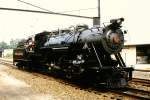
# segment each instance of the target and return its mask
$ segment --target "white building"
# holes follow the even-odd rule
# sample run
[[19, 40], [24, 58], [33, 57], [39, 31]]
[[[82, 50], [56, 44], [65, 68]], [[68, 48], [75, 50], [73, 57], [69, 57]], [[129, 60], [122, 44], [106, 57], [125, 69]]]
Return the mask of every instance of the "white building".
[[150, 42], [149, 44], [147, 43], [148, 44], [136, 43], [137, 44], [133, 43], [135, 44], [128, 43], [130, 44], [125, 44], [125, 46], [121, 53], [124, 60], [127, 66], [131, 66], [135, 68], [136, 69], [150, 69]]
[[3, 53], [3, 57], [6, 58], [12, 58], [13, 54], [13, 49], [4, 49]]

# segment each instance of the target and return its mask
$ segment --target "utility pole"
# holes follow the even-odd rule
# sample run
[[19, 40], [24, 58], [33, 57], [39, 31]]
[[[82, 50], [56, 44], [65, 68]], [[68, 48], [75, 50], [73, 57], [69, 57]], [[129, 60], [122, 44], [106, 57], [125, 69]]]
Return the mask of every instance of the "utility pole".
[[100, 10], [100, 0], [98, 0], [97, 4], [98, 2], [98, 10], [97, 8], [98, 13], [98, 17], [93, 17], [93, 26], [96, 27], [100, 27], [101, 25], [101, 20], [100, 22], [101, 17]]
[[101, 25], [101, 18], [100, 5], [100, 0], [98, 0], [98, 15], [99, 21], [99, 25]]

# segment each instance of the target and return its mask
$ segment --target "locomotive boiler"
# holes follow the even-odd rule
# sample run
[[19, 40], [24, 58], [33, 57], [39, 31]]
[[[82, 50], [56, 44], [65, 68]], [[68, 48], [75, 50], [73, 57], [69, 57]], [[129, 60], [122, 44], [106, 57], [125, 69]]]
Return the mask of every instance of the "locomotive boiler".
[[71, 27], [74, 29], [67, 29], [50, 32], [43, 32], [35, 35], [33, 39], [31, 37], [27, 42], [23, 43], [29, 45], [22, 48], [17, 47], [14, 51], [14, 63], [16, 63], [16, 61], [19, 66], [24, 66], [28, 63], [29, 64], [33, 64], [38, 63], [46, 65], [48, 70], [57, 70], [60, 74], [69, 79], [81, 79], [85, 78], [87, 80], [98, 83], [103, 83], [107, 84], [108, 87], [114, 88], [123, 87], [127, 85], [128, 81], [132, 79], [132, 74], [133, 68], [129, 67], [126, 66], [120, 54], [121, 51], [124, 45], [124, 33], [121, 28], [121, 25], [124, 20], [123, 18], [118, 18], [120, 19], [114, 19], [110, 21], [110, 24], [104, 27], [96, 27], [90, 28], [89, 29], [87, 25], [78, 25], [75, 27]]

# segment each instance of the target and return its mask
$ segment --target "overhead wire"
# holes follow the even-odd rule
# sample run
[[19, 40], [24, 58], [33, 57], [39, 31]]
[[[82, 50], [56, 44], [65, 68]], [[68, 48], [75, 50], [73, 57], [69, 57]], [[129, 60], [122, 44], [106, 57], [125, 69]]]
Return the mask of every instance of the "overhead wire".
[[[50, 12], [55, 13], [55, 12], [49, 10], [42, 7], [38, 6], [34, 4], [32, 4], [28, 2], [26, 2], [22, 0], [16, 0], [22, 3], [24, 3], [31, 6], [38, 8], [42, 10]], [[93, 8], [91, 8], [81, 9], [68, 11], [56, 12], [58, 13], [62, 13], [71, 12], [84, 10], [96, 9], [97, 7]], [[78, 16], [78, 15], [77, 14], [77, 16]]]
[[47, 9], [41, 7], [34, 4], [31, 4], [31, 3], [20, 0], [16, 0], [18, 1], [26, 4], [40, 9], [45, 11], [52, 12], [54, 12]]
[[97, 9], [97, 7], [93, 8], [80, 9], [75, 10], [65, 11], [59, 12], [61, 13], [72, 12], [79, 11], [88, 10]]
[[48, 14], [60, 15], [65, 16], [76, 17], [80, 18], [93, 19], [93, 17], [82, 16], [78, 15], [68, 14], [59, 13], [53, 12], [44, 11], [32, 10], [22, 9], [12, 8], [0, 7], [0, 10], [6, 10], [11, 11], [15, 11], [28, 12], [35, 13]]
[[[38, 6], [34, 4], [32, 4], [28, 2], [26, 2], [22, 0], [16, 0], [18, 1], [26, 4], [40, 9], [45, 11], [54, 12], [52, 11], [51, 11], [42, 7]], [[80, 9], [67, 11], [57, 12], [60, 13], [72, 12], [77, 11], [88, 10], [97, 9], [99, 7], [94, 7], [96, 8], [90, 8]]]

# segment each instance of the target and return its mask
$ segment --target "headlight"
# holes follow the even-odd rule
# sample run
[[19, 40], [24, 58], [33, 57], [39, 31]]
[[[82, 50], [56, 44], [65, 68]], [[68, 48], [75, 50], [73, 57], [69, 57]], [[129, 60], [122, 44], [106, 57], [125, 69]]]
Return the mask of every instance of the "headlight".
[[113, 38], [113, 43], [118, 44], [119, 44], [121, 40], [119, 36], [116, 34], [115, 35]]
[[124, 37], [123, 32], [119, 29], [114, 31], [110, 30], [106, 32], [103, 40], [102, 43], [105, 50], [106, 51], [111, 54], [111, 53], [115, 53], [120, 52], [124, 44]]

